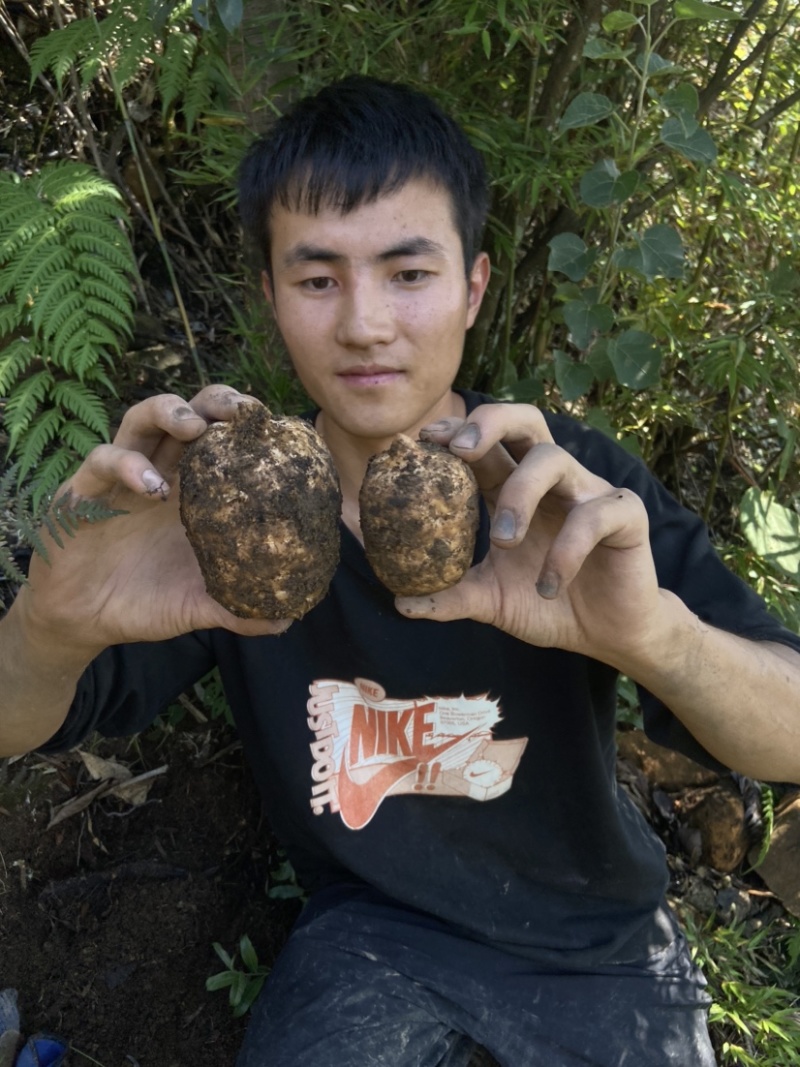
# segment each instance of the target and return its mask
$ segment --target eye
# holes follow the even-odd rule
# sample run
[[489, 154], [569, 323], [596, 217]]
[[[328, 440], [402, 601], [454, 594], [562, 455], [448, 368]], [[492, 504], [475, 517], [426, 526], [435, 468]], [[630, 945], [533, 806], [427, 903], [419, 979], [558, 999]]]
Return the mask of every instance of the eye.
[[333, 278], [326, 276], [319, 276], [303, 280], [302, 287], [315, 292], [320, 292], [325, 291], [333, 286]]
[[426, 279], [431, 272], [417, 268], [400, 271], [396, 276], [400, 282], [407, 284], [418, 284]]

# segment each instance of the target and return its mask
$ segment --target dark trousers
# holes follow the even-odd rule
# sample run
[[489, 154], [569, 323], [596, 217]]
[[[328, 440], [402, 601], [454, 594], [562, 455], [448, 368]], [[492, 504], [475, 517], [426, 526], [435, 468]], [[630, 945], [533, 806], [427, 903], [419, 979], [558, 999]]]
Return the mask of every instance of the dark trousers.
[[466, 1067], [477, 1046], [486, 1047], [503, 1067], [712, 1067], [716, 1063], [707, 1031], [705, 982], [692, 963], [682, 934], [676, 929], [673, 944], [639, 963], [598, 967], [578, 973], [539, 969], [527, 960], [461, 937], [444, 923], [396, 905], [370, 890], [338, 889], [317, 895], [294, 929], [255, 1006], [236, 1067]]

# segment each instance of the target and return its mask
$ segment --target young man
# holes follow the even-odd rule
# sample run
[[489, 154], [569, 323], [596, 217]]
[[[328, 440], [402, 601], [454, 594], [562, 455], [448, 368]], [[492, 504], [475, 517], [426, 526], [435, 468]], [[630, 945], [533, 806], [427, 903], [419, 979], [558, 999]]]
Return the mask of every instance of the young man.
[[[270, 817], [311, 897], [253, 1012], [238, 1067], [427, 1067], [466, 1064], [477, 1041], [507, 1067], [712, 1065], [703, 986], [666, 906], [664, 849], [614, 782], [615, 681], [620, 670], [640, 683], [648, 728], [658, 741], [760, 778], [800, 782], [800, 640], [770, 619], [759, 599], [720, 564], [699, 521], [678, 507], [638, 463], [600, 434], [527, 405], [498, 404], [452, 388], [466, 331], [475, 320], [490, 272], [479, 242], [487, 201], [484, 168], [462, 133], [429, 99], [403, 88], [356, 77], [302, 102], [252, 149], [242, 169], [243, 215], [266, 250], [265, 291], [300, 379], [317, 407], [311, 416], [334, 456], [343, 489], [342, 559], [328, 597], [292, 626], [238, 620], [209, 599], [178, 519], [175, 471], [183, 446], [248, 399], [221, 386], [205, 389], [189, 403], [171, 395], [150, 398], [127, 412], [114, 443], [94, 451], [67, 485], [80, 497], [106, 497], [128, 514], [83, 530], [50, 560], [34, 559], [30, 583], [0, 626], [0, 753], [68, 748], [95, 728], [112, 735], [140, 730], [185, 687], [217, 663]], [[367, 461], [401, 432], [442, 442], [473, 466], [485, 500], [474, 567], [456, 587], [431, 597], [395, 601], [370, 572], [360, 544], [358, 492]]]

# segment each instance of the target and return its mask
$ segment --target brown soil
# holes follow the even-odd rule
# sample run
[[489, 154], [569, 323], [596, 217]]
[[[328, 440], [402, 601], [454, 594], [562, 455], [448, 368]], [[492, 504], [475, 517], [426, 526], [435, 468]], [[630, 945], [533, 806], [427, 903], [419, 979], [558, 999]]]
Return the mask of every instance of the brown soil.
[[233, 1065], [245, 1023], [233, 1017], [225, 992], [206, 992], [205, 980], [223, 968], [211, 945], [217, 940], [232, 956], [243, 933], [250, 935], [262, 964], [272, 962], [299, 907], [297, 901], [274, 900], [267, 896], [267, 880], [280, 861], [236, 742], [225, 726], [186, 728], [156, 729], [134, 742], [104, 741], [91, 746], [94, 753], [123, 762], [136, 774], [167, 764], [168, 772], [156, 778], [146, 802], [137, 808], [107, 796], [48, 830], [52, 809], [95, 786], [75, 754], [47, 760], [32, 755], [0, 768], [0, 988], [17, 988], [24, 1032], [51, 1031], [71, 1042], [70, 1067], [94, 1063], [106, 1067], [222, 1067]]

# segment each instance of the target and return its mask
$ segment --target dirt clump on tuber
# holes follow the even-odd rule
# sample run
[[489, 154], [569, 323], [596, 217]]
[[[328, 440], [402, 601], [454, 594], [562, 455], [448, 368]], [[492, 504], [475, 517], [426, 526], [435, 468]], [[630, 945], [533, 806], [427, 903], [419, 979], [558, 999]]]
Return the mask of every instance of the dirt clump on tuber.
[[467, 464], [444, 447], [431, 442], [416, 442], [400, 434], [388, 449], [370, 458], [359, 499], [361, 526], [367, 558], [377, 577], [390, 591], [399, 596], [418, 596], [430, 594], [457, 584], [472, 564], [479, 518], [479, 492], [473, 472]]
[[243, 403], [230, 421], [215, 423], [185, 450], [180, 467], [180, 515], [189, 541], [195, 553], [210, 597], [240, 618], [299, 619], [325, 597], [339, 561], [341, 494], [335, 466], [326, 445], [308, 422], [297, 417], [273, 417], [267, 409], [255, 403]]

